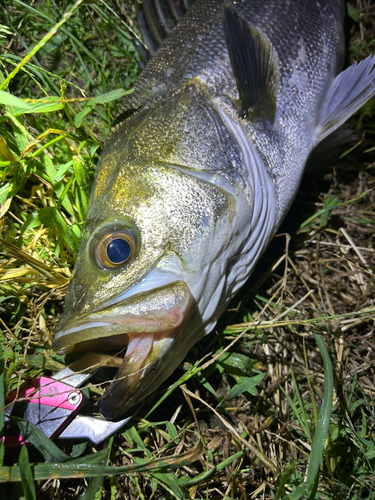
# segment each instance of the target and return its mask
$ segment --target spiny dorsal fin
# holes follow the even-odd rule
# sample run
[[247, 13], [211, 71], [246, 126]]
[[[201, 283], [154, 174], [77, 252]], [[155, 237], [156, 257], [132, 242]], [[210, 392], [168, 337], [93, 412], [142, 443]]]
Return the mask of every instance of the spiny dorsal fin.
[[255, 27], [250, 25], [243, 16], [239, 15], [231, 2], [225, 2], [223, 7], [224, 17], [224, 29], [226, 42], [243, 109], [243, 116], [249, 118], [260, 117], [273, 123], [275, 119], [278, 84], [278, 78], [277, 57], [268, 39]]
[[152, 57], [166, 36], [170, 33], [172, 29], [194, 2], [194, 0], [185, 0], [182, 4], [173, 0], [143, 0], [141, 11], [137, 0], [134, 1], [135, 5], [137, 17], [138, 25], [142, 35], [143, 44], [133, 39], [133, 44], [141, 58], [141, 67], [144, 68], [146, 64]]

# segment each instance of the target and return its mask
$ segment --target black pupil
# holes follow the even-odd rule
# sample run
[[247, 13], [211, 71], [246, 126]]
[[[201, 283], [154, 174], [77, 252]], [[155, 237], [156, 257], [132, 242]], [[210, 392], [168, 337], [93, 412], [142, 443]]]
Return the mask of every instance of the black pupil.
[[129, 243], [124, 239], [120, 238], [116, 238], [109, 242], [107, 246], [107, 254], [108, 258], [111, 262], [115, 264], [119, 264], [125, 262], [129, 257], [131, 253], [131, 247]]

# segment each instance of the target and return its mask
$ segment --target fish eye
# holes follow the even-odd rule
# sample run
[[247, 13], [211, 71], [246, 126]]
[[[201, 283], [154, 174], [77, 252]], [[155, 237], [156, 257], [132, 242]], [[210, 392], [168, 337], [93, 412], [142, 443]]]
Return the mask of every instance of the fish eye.
[[130, 242], [123, 238], [115, 238], [108, 243], [106, 249], [107, 256], [110, 262], [114, 264], [120, 264], [125, 262], [129, 259], [131, 252], [131, 247]]
[[110, 232], [104, 235], [102, 239], [97, 243], [96, 254], [96, 260], [99, 266], [103, 268], [112, 268], [121, 267], [132, 259], [136, 253], [137, 243], [132, 231], [125, 229]]

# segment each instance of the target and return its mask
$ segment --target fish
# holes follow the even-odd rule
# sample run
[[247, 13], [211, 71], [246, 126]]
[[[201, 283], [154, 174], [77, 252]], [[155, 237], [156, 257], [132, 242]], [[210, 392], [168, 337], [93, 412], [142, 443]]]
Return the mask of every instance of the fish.
[[[135, 89], [120, 112], [104, 145], [94, 179], [82, 241], [66, 296], [65, 309], [57, 324], [53, 348], [61, 353], [95, 351], [123, 353], [123, 360], [113, 380], [98, 402], [98, 410], [107, 419], [116, 420], [131, 412], [173, 372], [196, 342], [211, 332], [228, 303], [247, 280], [289, 209], [296, 194], [308, 159], [355, 112], [375, 93], [374, 56], [342, 70], [344, 52], [343, 20], [345, 4], [340, 0], [241, 0], [197, 0], [162, 42], [136, 82]], [[151, 31], [158, 36], [159, 24]]]

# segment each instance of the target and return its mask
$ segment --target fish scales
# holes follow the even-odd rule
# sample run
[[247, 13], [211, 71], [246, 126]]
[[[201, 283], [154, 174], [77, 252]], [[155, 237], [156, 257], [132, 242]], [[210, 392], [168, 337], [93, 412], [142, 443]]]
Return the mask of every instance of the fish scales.
[[[249, 22], [264, 32], [277, 52], [280, 83], [277, 99], [278, 103], [276, 121], [280, 126], [270, 134], [270, 130], [249, 122], [247, 129], [267, 159], [267, 165], [276, 184], [279, 196], [277, 221], [280, 221], [291, 203], [298, 187], [308, 153], [314, 148], [313, 133], [319, 111], [328, 88], [342, 63], [343, 55], [343, 35], [342, 31], [343, 3], [339, 0], [327, 2], [317, 2], [306, 0], [284, 2], [259, 0], [250, 2], [236, 2], [235, 7]], [[227, 52], [222, 23], [222, 1], [218, 0], [196, 2], [159, 50], [140, 77], [135, 90], [124, 110], [126, 112], [149, 104], [153, 106], [157, 102], [195, 78], [202, 82], [211, 98], [234, 101], [239, 98], [235, 78], [227, 78], [232, 72], [229, 57], [223, 57]]]
[[99, 410], [106, 418], [119, 419], [161, 384], [178, 365], [195, 342], [212, 330], [229, 301], [244, 283], [279, 226], [294, 198], [307, 160], [313, 149], [374, 94], [373, 61], [371, 57], [337, 75], [343, 58], [343, 4], [340, 0], [316, 1], [247, 0], [232, 3], [220, 0], [198, 0], [164, 41], [141, 75], [105, 143], [94, 181], [83, 239], [66, 299], [66, 309], [57, 326], [54, 347], [63, 352], [92, 350], [111, 351], [127, 349], [115, 379], [99, 402]]

